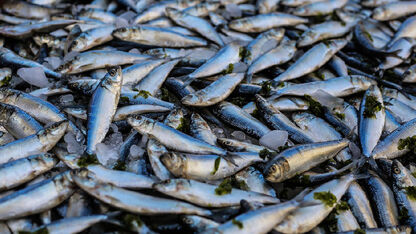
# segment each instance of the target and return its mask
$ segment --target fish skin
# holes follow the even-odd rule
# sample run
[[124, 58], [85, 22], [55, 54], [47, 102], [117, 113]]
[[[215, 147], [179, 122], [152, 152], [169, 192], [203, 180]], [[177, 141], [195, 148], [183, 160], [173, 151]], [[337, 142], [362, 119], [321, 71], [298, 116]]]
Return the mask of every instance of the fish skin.
[[210, 106], [218, 103], [224, 100], [233, 92], [236, 87], [244, 78], [244, 73], [233, 73], [221, 77], [203, 89], [199, 90], [184, 97], [181, 100], [183, 104], [191, 106]]
[[189, 29], [193, 31], [195, 31], [207, 39], [214, 42], [220, 46], [224, 46], [224, 42], [211, 24], [209, 22], [202, 18], [188, 14], [186, 12], [175, 10], [177, 9], [170, 8], [166, 8], [166, 15], [177, 24], [181, 26]]
[[229, 28], [239, 32], [250, 33], [257, 33], [266, 31], [272, 28], [287, 26], [293, 26], [304, 23], [306, 23], [309, 21], [307, 19], [292, 15], [284, 13], [270, 13], [266, 14], [260, 14], [255, 16], [251, 16], [233, 20], [228, 24]]
[[218, 147], [209, 144], [192, 137], [181, 132], [177, 130], [167, 126], [161, 123], [145, 117], [141, 116], [134, 117], [136, 118], [130, 117], [127, 119], [128, 123], [136, 130], [142, 134], [146, 134], [154, 138], [164, 145], [168, 148], [173, 149], [177, 151], [200, 154], [212, 153], [220, 155], [225, 155], [226, 151]]
[[342, 140], [330, 141], [326, 142], [314, 143], [302, 145], [298, 145], [282, 152], [267, 163], [264, 170], [266, 180], [273, 182], [281, 182], [291, 178], [298, 174], [300, 174], [325, 161], [333, 157], [349, 144], [349, 140], [344, 139]]
[[370, 172], [370, 177], [366, 181], [366, 187], [365, 187], [368, 192], [368, 196], [372, 205], [374, 209], [374, 214], [377, 219], [380, 223], [381, 226], [398, 226], [398, 211], [397, 206], [395, 202], [394, 195], [390, 188], [381, 178], [371, 171]]
[[377, 224], [375, 220], [373, 212], [366, 194], [359, 184], [355, 182], [353, 182], [350, 186], [346, 194], [348, 203], [352, 212], [357, 219], [358, 222], [363, 225], [367, 228], [377, 228]]
[[62, 74], [77, 74], [83, 72], [101, 68], [130, 64], [134, 63], [135, 61], [139, 61], [149, 59], [150, 56], [119, 51], [92, 50], [90, 50], [79, 54], [70, 60], [60, 66], [55, 70]]
[[0, 124], [12, 135], [17, 139], [29, 136], [43, 129], [43, 126], [27, 113], [15, 106], [10, 105], [2, 103], [0, 103]]
[[347, 39], [335, 39], [329, 41], [325, 43], [321, 43], [317, 44], [310, 49], [304, 54], [293, 64], [283, 73], [278, 76], [273, 80], [275, 86], [279, 82], [286, 81], [298, 78], [306, 74], [314, 71], [318, 69], [328, 61], [332, 58], [332, 56], [344, 47], [347, 43]]
[[41, 130], [34, 134], [9, 143], [4, 145], [0, 146], [0, 163], [5, 163], [12, 159], [16, 160], [22, 158], [32, 155], [46, 152], [52, 149], [56, 144], [63, 136], [68, 126], [68, 121], [62, 121], [53, 124], [51, 126]]
[[169, 196], [184, 200], [199, 206], [206, 207], [226, 207], [239, 205], [241, 200], [243, 199], [249, 202], [257, 202], [267, 204], [271, 204], [280, 203], [279, 199], [260, 193], [236, 189], [232, 189], [230, 193], [220, 196], [215, 193], [217, 186], [204, 183], [193, 180], [181, 179], [171, 179], [153, 184], [154, 189]]
[[34, 61], [21, 57], [10, 50], [4, 47], [0, 47], [0, 64], [4, 66], [4, 65], [8, 65], [20, 68], [21, 67], [41, 67], [44, 71], [46, 75], [51, 76], [55, 78], [61, 78], [62, 75], [38, 63]]
[[[241, 152], [228, 155], [226, 161], [224, 158], [217, 155], [188, 155], [170, 152], [169, 153], [162, 155], [160, 159], [169, 171], [176, 177], [180, 176], [186, 179], [191, 179], [201, 181], [213, 181], [225, 178], [232, 175], [246, 167], [258, 162], [264, 162], [265, 160], [259, 157], [259, 153], [247, 152]], [[215, 172], [215, 162], [219, 159], [218, 170]], [[227, 160], [232, 160], [235, 164], [232, 163]]]
[[[296, 210], [282, 222], [272, 229], [284, 233], [302, 233], [310, 231], [312, 229], [324, 219], [326, 218], [329, 213], [333, 210], [334, 206], [330, 207], [325, 205], [323, 203], [314, 206], [310, 206], [302, 207]], [[303, 199], [304, 202], [308, 201], [313, 202], [319, 202], [319, 200], [313, 198], [316, 192], [326, 192], [328, 191], [335, 195], [338, 202], [347, 190], [349, 186], [356, 178], [356, 175], [349, 174], [344, 176], [339, 179], [334, 179], [319, 186], [307, 194]]]
[[[362, 152], [365, 157], [370, 157], [372, 152], [374, 148], [377, 144], [380, 138], [384, 127], [385, 121], [385, 117], [384, 106], [381, 93], [377, 86], [372, 86], [367, 90], [361, 103], [360, 110], [360, 116], [358, 132], [359, 132], [360, 143], [362, 148]], [[365, 105], [368, 96], [375, 96], [376, 100], [381, 103], [382, 109], [375, 113], [375, 118], [364, 117]]]
[[310, 143], [314, 142], [312, 138], [306, 134], [297, 126], [286, 116], [278, 110], [271, 105], [268, 101], [259, 95], [256, 95], [256, 104], [259, 110], [262, 115], [262, 117], [268, 125], [277, 130], [283, 130], [288, 132], [291, 139], [299, 143]]
[[116, 112], [118, 103], [120, 98], [121, 87], [122, 83], [122, 76], [121, 67], [117, 67], [109, 70], [107, 74], [100, 82], [98, 86], [95, 90], [90, 102], [87, 114], [88, 114], [87, 133], [87, 146], [86, 153], [92, 154], [95, 152], [96, 146], [99, 143], [103, 140], [109, 129], [111, 123]]
[[134, 213], [149, 214], [194, 214], [204, 216], [210, 215], [211, 211], [200, 208], [187, 203], [178, 201], [155, 197], [127, 190], [111, 185], [103, 183], [99, 183], [88, 175], [88, 171], [82, 169], [79, 171], [75, 171], [71, 173], [74, 181], [82, 190], [101, 201], [114, 207]]
[[[16, 191], [0, 199], [0, 220], [7, 220], [13, 218], [17, 218], [39, 213], [46, 211], [58, 205], [68, 198], [75, 190], [69, 170], [64, 172], [53, 177], [31, 185]], [[30, 203], [26, 202], [29, 200], [34, 201]]]
[[270, 129], [261, 122], [247, 113], [243, 110], [237, 106], [229, 102], [223, 101], [216, 106], [214, 110], [214, 114], [227, 123], [235, 127], [240, 129], [246, 133], [255, 137], [260, 138], [266, 134], [271, 131]]
[[207, 46], [207, 41], [198, 37], [189, 36], [167, 29], [142, 25], [140, 26], [133, 26], [129, 27], [119, 28], [113, 31], [113, 36], [116, 38], [124, 41], [133, 42], [144, 45], [152, 46], [173, 47], [173, 48], [177, 47], [181, 48], [184, 47], [188, 47]]
[[58, 163], [58, 159], [53, 155], [48, 153], [43, 153], [45, 154], [34, 155], [5, 163], [0, 166], [0, 191], [8, 190], [16, 187], [35, 178], [35, 177], [48, 171], [54, 167]]

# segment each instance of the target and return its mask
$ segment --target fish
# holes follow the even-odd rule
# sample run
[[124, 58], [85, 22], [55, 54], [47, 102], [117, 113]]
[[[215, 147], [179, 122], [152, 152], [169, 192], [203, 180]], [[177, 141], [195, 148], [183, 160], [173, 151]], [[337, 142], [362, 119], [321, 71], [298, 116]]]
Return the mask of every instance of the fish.
[[[218, 147], [209, 144], [185, 134], [177, 130], [167, 126], [161, 123], [145, 117], [141, 116], [134, 117], [136, 118], [130, 117], [127, 120], [130, 125], [140, 133], [149, 135], [157, 140], [168, 148], [183, 152], [193, 153], [200, 154], [208, 153], [212, 153], [220, 155], [225, 155], [226, 151]], [[167, 135], [170, 135], [170, 138], [166, 138]]]
[[384, 106], [380, 90], [377, 86], [371, 86], [366, 92], [360, 106], [360, 117], [358, 130], [363, 156], [370, 157], [372, 152], [377, 144], [379, 140], [383, 130], [385, 121], [385, 117]]
[[228, 194], [228, 191], [221, 192], [217, 186], [204, 183], [192, 180], [182, 179], [169, 179], [152, 185], [154, 189], [164, 194], [204, 207], [225, 207], [239, 205], [241, 200], [243, 199], [249, 202], [256, 202], [268, 204], [279, 203], [279, 199], [270, 196], [255, 192], [240, 190], [242, 189], [231, 189]]
[[108, 184], [99, 182], [90, 177], [87, 170], [80, 170], [71, 174], [74, 182], [89, 194], [110, 205], [133, 213], [156, 214], [192, 214], [204, 216], [211, 215], [210, 211], [192, 205], [184, 202], [150, 196], [137, 192], [127, 190]]
[[[90, 102], [87, 114], [88, 114], [87, 135], [87, 146], [86, 153], [92, 154], [95, 152], [96, 146], [99, 143], [103, 140], [108, 130], [116, 112], [117, 107], [120, 96], [122, 80], [122, 76], [121, 67], [116, 67], [109, 70], [107, 74], [101, 81], [98, 86], [95, 90]], [[106, 110], [105, 112], [102, 110]]]
[[293, 177], [298, 174], [302, 173], [323, 162], [333, 157], [344, 148], [348, 146], [349, 141], [345, 139], [341, 140], [332, 141], [299, 145], [286, 150], [277, 155], [266, 164], [264, 171], [266, 180], [273, 182], [280, 182]]
[[284, 72], [278, 76], [273, 79], [274, 87], [279, 82], [291, 80], [295, 79], [301, 76], [314, 71], [321, 67], [324, 64], [331, 59], [332, 56], [344, 47], [347, 43], [347, 39], [336, 39], [326, 42], [322, 42], [314, 46], [310, 49]]

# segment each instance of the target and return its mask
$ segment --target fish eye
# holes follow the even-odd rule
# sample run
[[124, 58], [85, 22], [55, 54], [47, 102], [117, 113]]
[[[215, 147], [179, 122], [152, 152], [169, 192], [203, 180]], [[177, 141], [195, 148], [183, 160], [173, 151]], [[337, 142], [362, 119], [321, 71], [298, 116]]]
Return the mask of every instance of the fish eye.
[[116, 69], [111, 69], [109, 72], [110, 76], [115, 76], [117, 72]]
[[277, 169], [276, 165], [274, 165], [270, 168], [270, 172], [274, 173], [275, 171], [276, 173]]
[[120, 30], [119, 28], [120, 32], [126, 32], [127, 30], [127, 28], [120, 28]]
[[60, 65], [57, 69], [59, 71], [64, 69], [64, 65]]
[[76, 40], [72, 42], [74, 44], [72, 45], [77, 45], [78, 41], [76, 41]]
[[184, 223], [188, 224], [189, 225], [193, 223], [194, 222], [190, 219], [185, 217], [186, 218], [183, 218]]
[[401, 170], [397, 167], [394, 167], [393, 169], [393, 173], [398, 174], [400, 174]]

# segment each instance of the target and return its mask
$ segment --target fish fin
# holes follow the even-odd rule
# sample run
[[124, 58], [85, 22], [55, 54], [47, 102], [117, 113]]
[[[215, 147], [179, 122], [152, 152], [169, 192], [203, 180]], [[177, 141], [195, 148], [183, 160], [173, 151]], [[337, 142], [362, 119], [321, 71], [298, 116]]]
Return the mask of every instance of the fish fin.
[[306, 188], [303, 190], [293, 198], [295, 201], [299, 202], [303, 201], [304, 197], [313, 190], [311, 189], [313, 188]]
[[252, 81], [253, 74], [251, 73], [247, 73], [246, 76], [246, 80], [249, 85]]
[[[219, 157], [223, 158], [226, 162], [230, 163], [237, 167], [238, 167], [238, 165], [233, 158], [229, 157], [226, 157], [222, 155], [219, 155]], [[226, 156], [232, 156], [237, 157], [235, 156], [239, 157], [239, 155], [235, 152], [228, 152], [227, 150]]]
[[188, 76], [190, 75], [186, 75], [178, 78], [183, 81], [183, 88], [184, 88], [191, 84], [195, 78]]

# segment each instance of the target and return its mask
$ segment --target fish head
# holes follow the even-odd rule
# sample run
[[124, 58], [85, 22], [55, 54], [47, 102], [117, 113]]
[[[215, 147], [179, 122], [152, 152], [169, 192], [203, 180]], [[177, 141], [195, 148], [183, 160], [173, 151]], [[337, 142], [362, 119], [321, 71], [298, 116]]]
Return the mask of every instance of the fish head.
[[130, 38], [134, 32], [139, 31], [140, 31], [140, 27], [136, 26], [137, 27], [121, 27], [114, 30], [112, 34], [115, 37], [119, 39], [123, 39]]
[[48, 153], [46, 153], [41, 156], [39, 161], [37, 161], [41, 164], [46, 165], [44, 166], [51, 165], [55, 165], [59, 162], [58, 158], [54, 156], [55, 155]]
[[50, 142], [57, 142], [64, 134], [67, 128], [68, 128], [69, 122], [68, 120], [64, 120], [53, 124], [49, 127], [42, 130], [36, 133], [40, 142], [44, 145], [46, 146], [50, 145]]
[[169, 7], [168, 6], [165, 10], [166, 15], [170, 18], [174, 18], [179, 16], [180, 14], [180, 12], [174, 8]]
[[387, 13], [387, 9], [386, 11], [385, 7], [381, 6], [382, 7], [377, 7], [377, 8], [373, 10], [373, 16], [372, 14], [373, 19], [377, 20], [381, 20], [386, 18], [388, 17]]
[[122, 80], [122, 70], [120, 66], [117, 66], [109, 68], [107, 74], [104, 76], [103, 81], [105, 83], [110, 85], [110, 87], [117, 87], [121, 86]]
[[266, 180], [273, 182], [279, 182], [283, 180], [285, 175], [290, 169], [288, 161], [283, 157], [279, 157], [275, 162], [270, 165], [266, 166], [265, 171], [265, 176]]
[[182, 98], [181, 102], [186, 105], [191, 105], [191, 104], [200, 102], [199, 97], [199, 96], [192, 93]]
[[87, 44], [87, 38], [83, 35], [81, 35], [75, 40], [71, 43], [68, 49], [68, 52], [77, 51], [79, 52], [85, 48], [86, 48]]
[[75, 56], [73, 59], [67, 62], [60, 65], [55, 71], [61, 73], [65, 74], [71, 72], [73, 69], [73, 61], [77, 59], [76, 58]]
[[183, 174], [183, 170], [185, 161], [185, 159], [183, 156], [173, 152], [163, 154], [160, 158], [161, 162], [163, 163], [170, 172], [176, 176], [180, 176]]
[[72, 170], [71, 172], [71, 176], [74, 182], [79, 186], [83, 188], [94, 188], [97, 186], [97, 182], [95, 179], [94, 173], [90, 171], [86, 168], [80, 168], [82, 169]]
[[393, 163], [391, 169], [391, 173], [394, 183], [400, 188], [408, 187], [413, 185], [412, 178], [413, 177], [407, 168], [404, 167], [402, 163], [401, 163], [397, 160], [393, 160]]
[[153, 120], [149, 118], [147, 118], [143, 116], [137, 115], [138, 116], [130, 117], [127, 120], [127, 121], [132, 127], [142, 134], [148, 134], [152, 132], [153, 127], [156, 122]]

